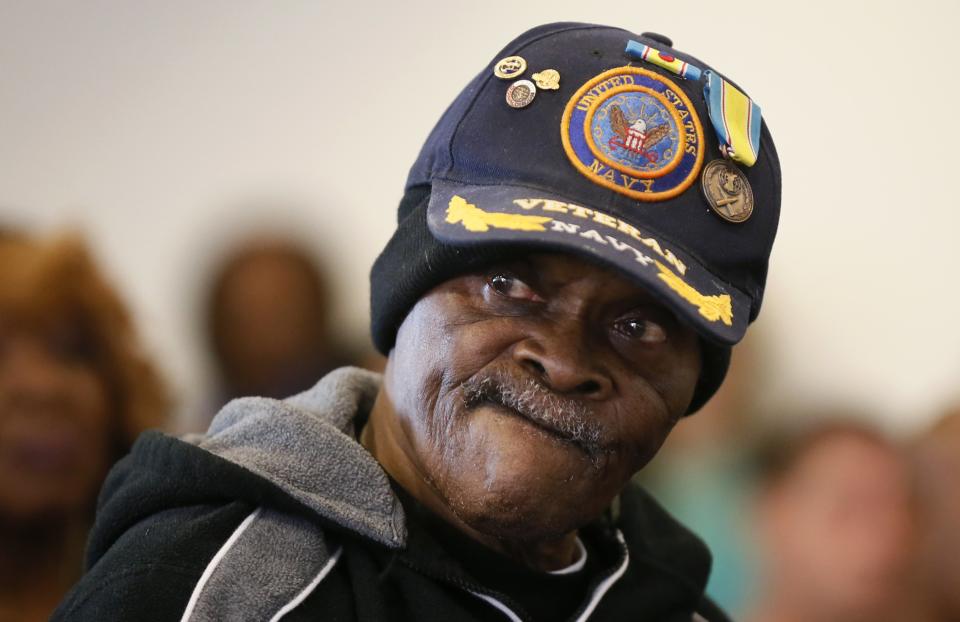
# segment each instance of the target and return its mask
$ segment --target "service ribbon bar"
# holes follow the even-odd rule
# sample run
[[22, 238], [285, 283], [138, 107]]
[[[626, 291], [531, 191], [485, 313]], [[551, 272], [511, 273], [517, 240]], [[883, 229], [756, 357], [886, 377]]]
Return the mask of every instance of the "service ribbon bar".
[[705, 72], [706, 78], [704, 93], [710, 118], [720, 141], [721, 147], [725, 154], [733, 160], [749, 167], [755, 163], [758, 157], [761, 125], [761, 111], [759, 106], [743, 93], [716, 73], [709, 70]]
[[670, 55], [659, 51], [651, 47], [630, 39], [624, 52], [631, 58], [635, 60], [649, 62], [684, 78], [696, 81], [700, 79], [702, 73], [700, 68], [680, 60]]

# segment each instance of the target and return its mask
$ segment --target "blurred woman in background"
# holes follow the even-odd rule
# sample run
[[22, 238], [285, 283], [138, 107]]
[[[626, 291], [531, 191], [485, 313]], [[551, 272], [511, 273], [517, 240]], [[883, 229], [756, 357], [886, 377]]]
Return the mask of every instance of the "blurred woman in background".
[[0, 236], [0, 620], [46, 620], [71, 584], [80, 576], [85, 538], [101, 482], [112, 463], [127, 452], [137, 435], [145, 429], [162, 424], [167, 413], [167, 394], [155, 368], [144, 358], [128, 312], [114, 291], [106, 283], [81, 242], [76, 237], [45, 241], [9, 233]]
[[763, 456], [756, 531], [759, 539], [762, 585], [752, 615], [747, 619], [757, 622], [917, 622], [916, 598], [918, 585], [915, 575], [917, 532], [914, 497], [907, 458], [899, 446], [869, 425], [833, 416], [809, 428], [769, 443]]

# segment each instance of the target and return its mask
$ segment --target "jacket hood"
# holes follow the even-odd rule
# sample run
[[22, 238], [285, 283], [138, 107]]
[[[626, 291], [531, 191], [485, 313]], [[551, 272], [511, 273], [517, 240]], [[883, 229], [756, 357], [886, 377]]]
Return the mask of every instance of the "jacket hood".
[[379, 391], [380, 375], [358, 369], [345, 367], [329, 374], [308, 391], [282, 401], [256, 397], [233, 399], [216, 415], [207, 433], [187, 435], [180, 439], [154, 431], [144, 433], [133, 446], [131, 453], [114, 466], [104, 483], [98, 500], [97, 519], [88, 543], [86, 566], [91, 567], [123, 533], [139, 522], [158, 513], [194, 505], [222, 504], [237, 500], [315, 516], [325, 527], [350, 531], [391, 548], [401, 548], [407, 540], [403, 507], [392, 491], [388, 477], [376, 461], [355, 439], [355, 422], [367, 416]]

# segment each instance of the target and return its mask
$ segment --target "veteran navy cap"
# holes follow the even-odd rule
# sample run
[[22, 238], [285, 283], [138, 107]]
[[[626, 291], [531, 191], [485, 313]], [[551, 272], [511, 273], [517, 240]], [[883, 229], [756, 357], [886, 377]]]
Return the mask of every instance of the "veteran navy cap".
[[666, 37], [589, 24], [555, 23], [531, 29], [507, 45], [460, 93], [431, 132], [410, 172], [398, 212], [398, 227], [371, 271], [372, 333], [377, 348], [387, 354], [406, 313], [427, 290], [448, 279], [520, 251], [549, 250], [578, 254], [614, 268], [642, 285], [698, 332], [704, 345], [704, 368], [691, 411], [702, 405], [720, 385], [729, 360], [729, 346], [738, 342], [759, 311], [780, 208], [780, 170], [775, 148], [758, 107], [736, 84], [698, 59], [673, 49]]

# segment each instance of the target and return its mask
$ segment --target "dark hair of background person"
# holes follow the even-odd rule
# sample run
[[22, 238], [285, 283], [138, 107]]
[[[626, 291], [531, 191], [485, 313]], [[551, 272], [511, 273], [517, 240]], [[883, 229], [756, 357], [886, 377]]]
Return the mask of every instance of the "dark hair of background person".
[[344, 350], [331, 325], [332, 291], [321, 261], [291, 240], [274, 237], [262, 237], [247, 240], [235, 245], [219, 262], [208, 283], [204, 314], [204, 326], [211, 354], [219, 376], [221, 401], [246, 395], [283, 398], [307, 389], [328, 372], [351, 361], [352, 357]]
[[829, 416], [813, 417], [801, 414], [787, 416], [783, 419], [790, 421], [808, 421], [814, 418], [814, 422], [799, 426], [779, 428], [763, 437], [754, 451], [754, 462], [757, 478], [762, 486], [769, 487], [775, 485], [792, 471], [795, 465], [815, 447], [824, 441], [839, 437], [852, 437], [883, 447], [894, 448], [896, 444], [880, 430], [865, 423], [866, 417], [852, 409], [848, 410], [839, 409]]
[[24, 238], [24, 234], [22, 230], [9, 225], [0, 223], [0, 242], [5, 242]]
[[15, 231], [0, 232], [0, 620], [46, 619], [81, 571], [83, 545], [93, 513], [96, 496], [109, 467], [129, 449], [140, 432], [164, 424], [171, 402], [159, 372], [144, 354], [129, 311], [94, 262], [84, 243], [76, 235], [40, 240]]

